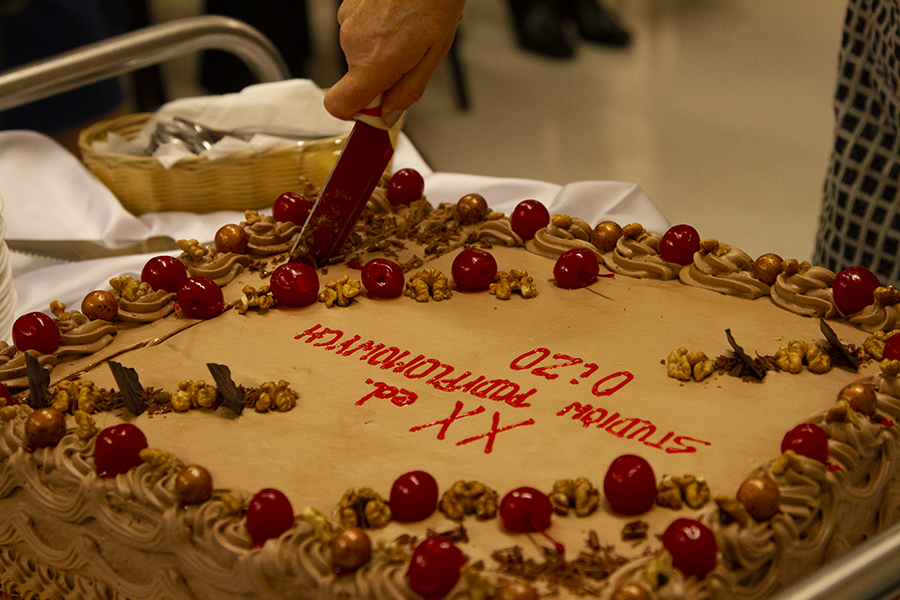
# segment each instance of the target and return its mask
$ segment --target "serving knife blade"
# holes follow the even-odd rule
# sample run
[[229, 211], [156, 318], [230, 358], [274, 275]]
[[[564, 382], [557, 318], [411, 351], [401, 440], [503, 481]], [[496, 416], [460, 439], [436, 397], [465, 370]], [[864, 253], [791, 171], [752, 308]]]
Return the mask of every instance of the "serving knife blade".
[[327, 181], [299, 235], [294, 242], [290, 255], [292, 259], [303, 260], [309, 256], [317, 265], [325, 264], [329, 258], [339, 253], [394, 153], [387, 125], [380, 119], [381, 98], [380, 94], [367, 108], [354, 116], [356, 122]]
[[23, 254], [65, 262], [75, 262], [129, 255], [164, 252], [179, 250], [176, 241], [168, 236], [154, 236], [146, 239], [134, 240], [54, 240], [10, 239], [4, 240], [11, 251]]

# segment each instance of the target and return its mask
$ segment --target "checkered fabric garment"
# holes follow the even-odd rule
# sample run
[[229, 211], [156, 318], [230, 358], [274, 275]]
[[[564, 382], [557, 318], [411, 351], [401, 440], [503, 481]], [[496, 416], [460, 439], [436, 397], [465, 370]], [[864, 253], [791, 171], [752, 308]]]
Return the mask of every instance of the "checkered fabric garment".
[[836, 272], [851, 266], [862, 265], [877, 274], [882, 284], [900, 287], [900, 157], [900, 0], [850, 0], [845, 18], [835, 97], [835, 138], [824, 188], [824, 195], [813, 261]]

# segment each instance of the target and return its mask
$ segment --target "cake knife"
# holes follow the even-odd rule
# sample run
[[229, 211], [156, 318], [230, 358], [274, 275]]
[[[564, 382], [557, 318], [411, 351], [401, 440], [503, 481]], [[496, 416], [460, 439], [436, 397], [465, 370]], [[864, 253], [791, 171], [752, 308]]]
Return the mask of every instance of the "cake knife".
[[340, 251], [389, 162], [394, 151], [389, 134], [389, 128], [380, 117], [382, 96], [378, 95], [368, 106], [353, 117], [356, 121], [341, 153], [290, 252], [291, 259], [303, 261], [308, 257], [317, 265], [322, 265]]
[[76, 262], [80, 261], [148, 253], [167, 252], [179, 249], [175, 240], [168, 236], [153, 236], [145, 239], [119, 240], [49, 240], [9, 239], [3, 240], [11, 251], [21, 254], [65, 262]]

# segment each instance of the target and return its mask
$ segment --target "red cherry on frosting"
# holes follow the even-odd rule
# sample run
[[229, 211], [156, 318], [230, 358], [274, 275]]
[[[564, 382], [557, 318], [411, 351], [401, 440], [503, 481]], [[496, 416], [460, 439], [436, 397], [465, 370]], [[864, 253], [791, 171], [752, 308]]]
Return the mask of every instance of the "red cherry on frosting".
[[12, 338], [17, 349], [23, 352], [30, 350], [34, 350], [42, 354], [51, 354], [58, 349], [61, 339], [61, 333], [57, 325], [52, 318], [41, 312], [31, 312], [18, 317], [12, 326]]
[[588, 286], [596, 280], [600, 272], [598, 259], [592, 251], [585, 249], [569, 249], [558, 257], [553, 269], [554, 278], [557, 286], [564, 289], [576, 289]]
[[141, 273], [141, 281], [149, 285], [156, 290], [164, 290], [170, 293], [177, 293], [179, 287], [182, 281], [188, 278], [188, 274], [185, 266], [178, 258], [166, 255], [152, 257], [145, 264]]
[[8, 387], [4, 384], [0, 382], [0, 400], [5, 400], [7, 405], [11, 405], [13, 402], [13, 397]]
[[696, 229], [689, 225], [682, 224], [671, 227], [662, 237], [660, 241], [658, 250], [660, 256], [664, 261], [676, 263], [682, 265], [686, 265], [692, 262], [694, 254], [700, 249], [700, 237]]
[[143, 463], [139, 453], [148, 447], [148, 442], [143, 432], [133, 424], [125, 423], [103, 429], [97, 434], [95, 444], [95, 462], [97, 475], [102, 478], [111, 478], [127, 472]]
[[613, 511], [622, 515], [633, 516], [645, 513], [653, 507], [657, 496], [657, 488], [656, 477], [650, 464], [643, 457], [628, 454], [617, 457], [611, 464], [604, 479], [604, 493]]
[[456, 288], [464, 292], [473, 292], [486, 290], [494, 281], [498, 268], [495, 258], [487, 251], [474, 248], [468, 248], [461, 251], [455, 258], [452, 264], [451, 271]]
[[177, 302], [178, 308], [185, 317], [196, 319], [209, 319], [219, 315], [224, 307], [224, 298], [222, 290], [213, 280], [206, 277], [198, 276], [185, 279], [179, 286], [177, 294]]
[[520, 487], [511, 491], [503, 498], [499, 507], [499, 513], [507, 530], [516, 533], [525, 533], [543, 531], [550, 527], [553, 508], [548, 496], [539, 490], [529, 487]]
[[453, 588], [460, 578], [461, 570], [467, 559], [465, 555], [447, 538], [440, 536], [431, 536], [417, 546], [413, 553], [407, 573], [408, 580], [411, 588], [426, 600], [437, 600], [445, 597]]
[[273, 205], [273, 218], [278, 222], [290, 222], [296, 225], [301, 226], [305, 223], [312, 209], [312, 203], [304, 196], [295, 192], [285, 192], [276, 199]]
[[319, 291], [319, 280], [318, 275], [312, 267], [304, 263], [288, 262], [276, 268], [270, 279], [270, 288], [273, 295], [280, 305], [291, 307], [307, 306], [316, 302]]
[[260, 491], [250, 500], [246, 515], [246, 526], [251, 538], [252, 547], [262, 547], [266, 540], [279, 537], [293, 526], [295, 518], [291, 503], [281, 491], [274, 489], [268, 488]]
[[672, 522], [663, 534], [662, 539], [663, 545], [672, 556], [673, 566], [681, 571], [686, 577], [695, 576], [699, 579], [703, 578], [713, 570], [716, 564], [717, 554], [717, 545], [714, 534], [703, 524], [695, 520], [684, 518], [679, 518]]
[[514, 232], [526, 241], [532, 239], [537, 232], [548, 225], [550, 221], [550, 214], [546, 207], [539, 200], [529, 199], [521, 202], [516, 206], [510, 216], [510, 223]]
[[400, 206], [407, 205], [423, 197], [424, 185], [424, 180], [421, 174], [413, 168], [406, 168], [400, 170], [393, 174], [388, 182], [386, 189], [387, 198], [391, 205], [396, 206]]
[[422, 471], [413, 471], [400, 476], [393, 484], [390, 495], [390, 506], [393, 517], [397, 521], [406, 523], [420, 521], [428, 517], [436, 510], [439, 492], [436, 480], [429, 473]]
[[366, 262], [361, 271], [361, 282], [365, 287], [370, 297], [381, 298], [395, 298], [402, 294], [405, 284], [405, 279], [403, 271], [399, 264], [386, 258], [376, 258]]
[[827, 464], [828, 454], [828, 437], [822, 428], [814, 424], [805, 423], [797, 426], [785, 434], [781, 446], [781, 453], [791, 450], [798, 454]]
[[883, 350], [883, 359], [888, 360], [900, 360], [900, 334], [895, 334], [886, 340]]
[[854, 266], [840, 272], [836, 275], [832, 284], [834, 301], [837, 307], [844, 315], [849, 316], [857, 313], [874, 302], [874, 291], [881, 285], [876, 275], [864, 267]]

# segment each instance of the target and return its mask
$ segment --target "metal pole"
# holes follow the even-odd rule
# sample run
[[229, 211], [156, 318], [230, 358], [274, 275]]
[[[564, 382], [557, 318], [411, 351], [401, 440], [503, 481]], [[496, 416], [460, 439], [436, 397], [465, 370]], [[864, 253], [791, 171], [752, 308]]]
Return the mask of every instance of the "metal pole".
[[34, 62], [0, 73], [0, 111], [29, 103], [93, 83], [128, 73], [197, 51], [212, 49], [230, 52], [245, 62], [255, 77], [262, 82], [277, 81], [289, 78], [290, 73], [279, 51], [261, 32], [239, 20], [216, 15], [205, 15], [158, 24], [75, 49], [50, 58]]
[[897, 597], [900, 592], [900, 524], [896, 524], [868, 540], [847, 554], [829, 563], [796, 584], [774, 596], [769, 600], [884, 600]]

